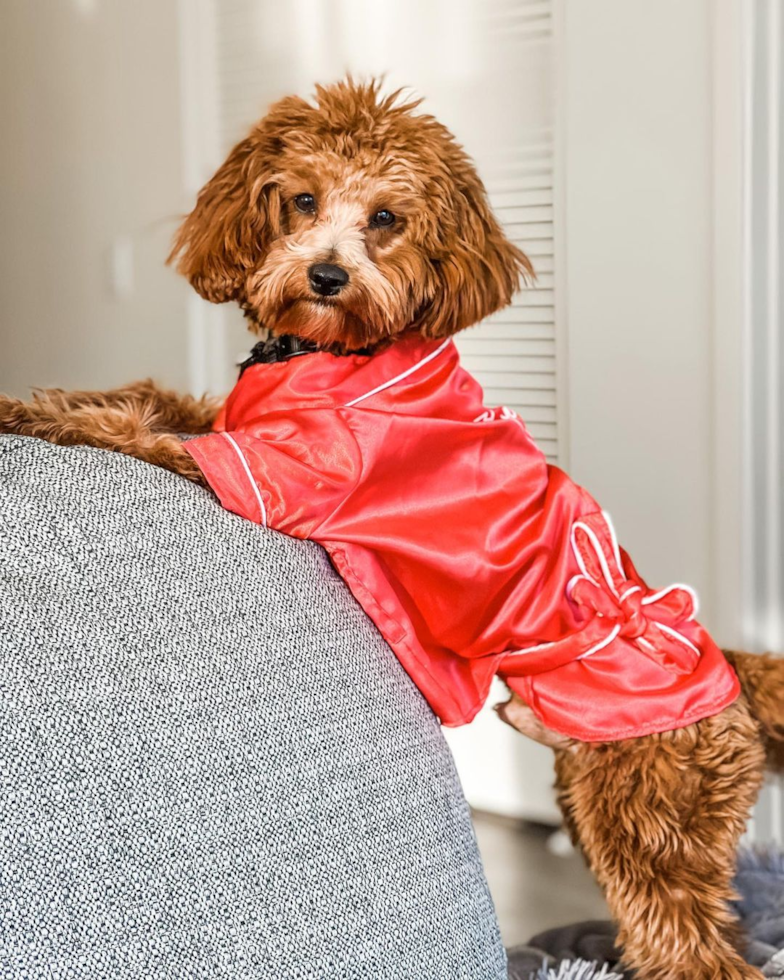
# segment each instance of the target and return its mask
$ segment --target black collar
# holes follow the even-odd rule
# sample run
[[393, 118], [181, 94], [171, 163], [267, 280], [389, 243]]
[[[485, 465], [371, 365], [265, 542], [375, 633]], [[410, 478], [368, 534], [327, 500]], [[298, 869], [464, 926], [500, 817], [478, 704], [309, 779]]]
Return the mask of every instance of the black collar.
[[258, 363], [276, 363], [309, 353], [317, 352], [319, 348], [317, 344], [312, 341], [300, 338], [293, 335], [278, 335], [257, 343], [253, 348], [248, 358], [240, 363], [240, 376], [249, 367]]
[[[306, 354], [322, 351], [338, 354], [342, 352], [319, 347], [315, 342], [292, 335], [278, 335], [257, 343], [253, 348], [249, 356], [240, 363], [240, 377], [247, 368], [255, 364], [265, 364], [276, 363]], [[350, 352], [351, 354], [367, 355], [371, 353], [368, 348]]]

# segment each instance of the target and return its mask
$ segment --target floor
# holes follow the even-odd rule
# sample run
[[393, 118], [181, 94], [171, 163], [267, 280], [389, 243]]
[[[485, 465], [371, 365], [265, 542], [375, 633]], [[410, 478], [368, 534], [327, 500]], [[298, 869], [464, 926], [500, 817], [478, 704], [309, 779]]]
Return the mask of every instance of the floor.
[[553, 853], [547, 845], [553, 830], [538, 826], [518, 823], [490, 815], [475, 813], [474, 822], [487, 877], [498, 915], [502, 938], [507, 947], [523, 943], [542, 930], [586, 919], [608, 919], [609, 915], [602, 895], [578, 853], [572, 852], [564, 856]]

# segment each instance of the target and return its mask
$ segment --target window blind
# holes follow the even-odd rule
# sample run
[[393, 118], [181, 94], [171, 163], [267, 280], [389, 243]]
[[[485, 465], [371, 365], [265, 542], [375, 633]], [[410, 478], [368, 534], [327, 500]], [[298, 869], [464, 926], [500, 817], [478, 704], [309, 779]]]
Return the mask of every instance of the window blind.
[[537, 278], [514, 297], [512, 305], [456, 339], [465, 365], [483, 385], [489, 405], [505, 405], [519, 413], [537, 443], [552, 462], [559, 459], [557, 351], [555, 300], [555, 230], [554, 211], [555, 161], [553, 124], [554, 80], [554, 37], [552, 0], [495, 0], [482, 6], [482, 26], [488, 48], [502, 70], [486, 72], [486, 98], [503, 102], [511, 124], [498, 126], [491, 149], [477, 155], [491, 203], [509, 238], [531, 258]]

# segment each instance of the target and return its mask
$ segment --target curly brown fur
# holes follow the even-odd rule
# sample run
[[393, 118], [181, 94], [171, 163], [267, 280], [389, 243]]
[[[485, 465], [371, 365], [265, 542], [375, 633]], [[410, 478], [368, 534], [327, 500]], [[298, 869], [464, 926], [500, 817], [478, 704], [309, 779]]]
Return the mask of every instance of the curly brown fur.
[[759, 972], [746, 964], [737, 949], [740, 939], [736, 919], [730, 908], [736, 849], [761, 784], [764, 758], [756, 724], [743, 700], [718, 715], [678, 731], [622, 742], [596, 745], [580, 744], [571, 751], [557, 750], [556, 767], [559, 799], [574, 837], [580, 842], [590, 866], [605, 891], [609, 907], [617, 922], [625, 962], [647, 980], [700, 980], [762, 977]]
[[150, 381], [142, 381], [107, 392], [66, 392], [59, 389], [36, 390], [29, 403], [0, 395], [0, 432], [13, 433], [40, 438], [61, 445], [85, 445], [124, 453], [173, 471], [196, 483], [204, 484], [203, 475], [174, 433], [201, 433], [209, 431], [218, 409], [217, 401], [205, 398], [199, 399], [160, 389]]
[[[529, 259], [506, 238], [492, 212], [473, 163], [446, 128], [429, 115], [416, 113], [419, 102], [403, 102], [398, 92], [383, 98], [376, 82], [364, 85], [348, 81], [317, 89], [315, 105], [293, 95], [278, 102], [233, 152], [200, 194], [195, 208], [182, 225], [170, 257], [203, 297], [215, 302], [239, 301], [253, 325], [262, 325], [275, 333], [293, 333], [342, 350], [370, 347], [413, 330], [427, 337], [446, 336], [471, 325], [508, 304], [522, 277], [534, 274]], [[321, 261], [338, 263], [349, 275], [348, 285], [335, 297], [315, 296], [308, 279], [308, 268]], [[395, 217], [390, 227], [374, 225], [372, 217], [384, 208]], [[313, 196], [313, 212], [299, 212], [295, 201], [304, 193]]]

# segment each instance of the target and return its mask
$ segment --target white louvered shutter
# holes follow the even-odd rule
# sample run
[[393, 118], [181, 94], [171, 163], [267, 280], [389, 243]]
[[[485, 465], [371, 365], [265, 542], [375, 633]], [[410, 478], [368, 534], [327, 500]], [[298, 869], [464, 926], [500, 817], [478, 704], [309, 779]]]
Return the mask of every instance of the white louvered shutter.
[[481, 325], [456, 339], [464, 364], [484, 386], [487, 404], [511, 407], [522, 417], [538, 445], [552, 461], [557, 460], [559, 455], [557, 363], [554, 282], [553, 159], [550, 141], [544, 140], [538, 147], [531, 146], [527, 154], [519, 153], [509, 169], [508, 176], [487, 183], [491, 202], [510, 239], [532, 259], [537, 279], [516, 295], [511, 306], [495, 314]]
[[538, 278], [515, 297], [512, 305], [456, 339], [465, 365], [483, 385], [488, 405], [504, 405], [518, 412], [538, 444], [552, 462], [559, 460], [559, 402], [554, 280], [555, 269], [553, 85], [554, 38], [552, 2], [527, 2], [523, 0], [499, 0], [483, 5], [487, 43], [504, 70], [488, 73], [486, 99], [519, 105], [508, 110], [517, 125], [499, 125], [491, 149], [477, 155], [490, 200], [510, 239], [531, 258]]

